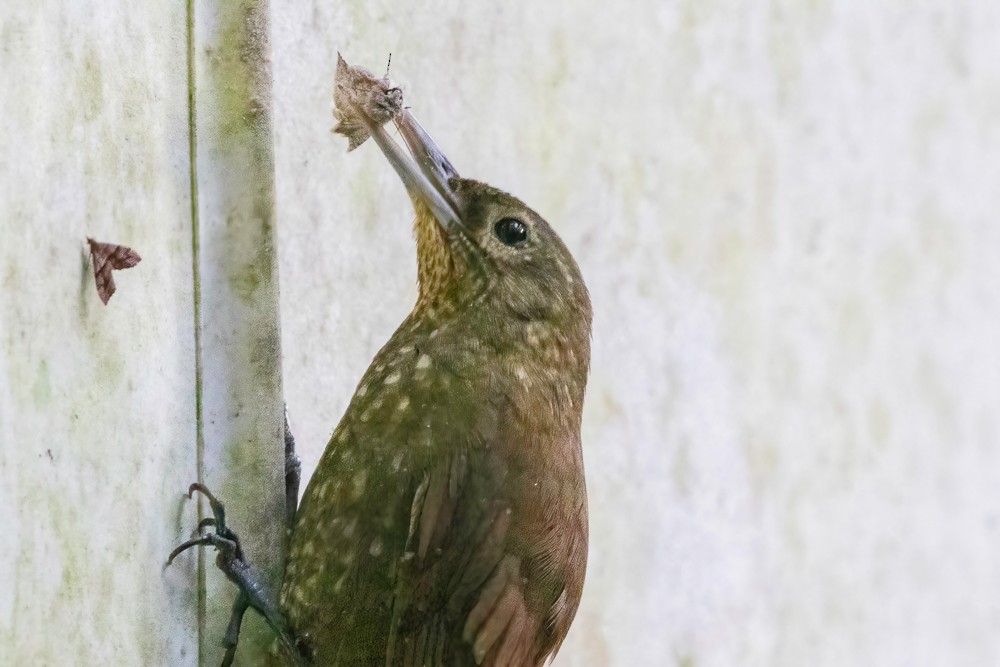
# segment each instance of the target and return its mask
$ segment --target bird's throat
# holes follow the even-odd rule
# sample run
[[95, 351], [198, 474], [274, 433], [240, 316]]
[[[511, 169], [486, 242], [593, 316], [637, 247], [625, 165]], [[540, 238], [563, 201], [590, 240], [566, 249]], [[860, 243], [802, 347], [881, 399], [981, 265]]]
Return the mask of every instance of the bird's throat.
[[448, 240], [447, 234], [438, 222], [426, 204], [420, 199], [415, 197], [413, 202], [416, 215], [414, 226], [414, 233], [417, 249], [417, 263], [419, 296], [415, 310], [422, 311], [433, 310], [443, 303], [446, 290], [455, 270], [455, 263]]

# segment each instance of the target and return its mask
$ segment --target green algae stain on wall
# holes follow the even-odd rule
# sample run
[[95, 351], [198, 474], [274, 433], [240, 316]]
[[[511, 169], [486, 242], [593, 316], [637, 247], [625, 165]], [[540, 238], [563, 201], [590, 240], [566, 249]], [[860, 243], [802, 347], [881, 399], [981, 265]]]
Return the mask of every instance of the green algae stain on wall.
[[270, 111], [271, 107], [270, 88], [269, 40], [266, 2], [249, 2], [227, 7], [229, 14], [226, 18], [219, 45], [208, 54], [217, 78], [223, 84], [220, 91], [221, 117], [220, 137], [224, 142], [234, 144], [268, 144], [266, 153], [270, 154]]
[[39, 362], [35, 381], [32, 388], [32, 398], [36, 407], [45, 407], [50, 403], [51, 397], [51, 386], [47, 361], [43, 359]]
[[249, 214], [238, 210], [233, 210], [226, 220], [226, 236], [229, 243], [236, 244], [244, 242], [247, 237], [257, 240], [255, 246], [250, 252], [252, 257], [242, 262], [232, 262], [227, 268], [227, 281], [231, 290], [245, 303], [251, 303], [257, 296], [258, 289], [263, 285], [275, 289], [276, 273], [273, 216], [273, 192], [261, 187], [260, 191], [253, 194], [256, 198]]
[[93, 121], [100, 115], [104, 106], [104, 84], [99, 57], [97, 53], [92, 47], [88, 47], [84, 55], [75, 79], [75, 97], [79, 105], [79, 109], [86, 121]]
[[266, 278], [258, 266], [252, 262], [248, 262], [239, 265], [228, 275], [228, 282], [232, 291], [244, 301], [251, 301], [254, 295], [261, 284]]
[[[202, 314], [202, 366], [199, 381], [204, 396], [202, 479], [226, 503], [235, 528], [241, 536], [249, 559], [273, 590], [277, 586], [283, 561], [283, 441], [281, 435], [281, 393], [274, 190], [274, 165], [271, 108], [270, 46], [267, 2], [255, 1], [238, 3], [219, 2], [194, 5], [195, 113], [197, 127], [198, 235]], [[235, 590], [220, 572], [209, 566], [205, 590], [206, 616], [200, 628], [201, 658], [209, 665], [223, 655], [219, 647]], [[264, 664], [274, 633], [248, 614], [236, 660], [238, 664]]]
[[[250, 340], [250, 364], [253, 374], [258, 380], [257, 386], [262, 390], [274, 393], [280, 392], [280, 363], [281, 355], [279, 329], [275, 327], [263, 328]], [[279, 436], [283, 443], [283, 429]]]

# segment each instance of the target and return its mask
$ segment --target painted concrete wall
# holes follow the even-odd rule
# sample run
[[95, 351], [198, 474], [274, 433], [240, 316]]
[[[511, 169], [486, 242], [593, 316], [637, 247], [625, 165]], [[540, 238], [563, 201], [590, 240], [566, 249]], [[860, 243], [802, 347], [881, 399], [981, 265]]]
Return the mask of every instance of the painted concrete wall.
[[1000, 274], [997, 269], [1000, 158], [1000, 5], [977, 2], [705, 2], [495, 3], [275, 2], [273, 6], [277, 184], [285, 392], [307, 467], [314, 464], [369, 360], [414, 301], [414, 254], [406, 195], [373, 145], [346, 156], [342, 140], [327, 133], [335, 52], [378, 71], [392, 51], [392, 75], [407, 87], [411, 108], [465, 175], [480, 178], [522, 197], [553, 222], [581, 263], [595, 303], [594, 364], [584, 420], [592, 513], [591, 565], [582, 610], [556, 665], [924, 666], [1000, 664], [1000, 417]]
[[[184, 14], [167, 8], [94, 8], [84, 3], [46, 2], [26, 4], [4, 3], [0, 13], [0, 116], [5, 120], [0, 143], [0, 415], [0, 663], [32, 665], [91, 664], [193, 664], [197, 657], [196, 560], [179, 563], [175, 570], [160, 572], [166, 555], [196, 517], [181, 504], [181, 493], [196, 475], [191, 230]], [[117, 291], [106, 308], [97, 296], [85, 237], [133, 246], [144, 259], [138, 267], [116, 274]]]
[[[194, 555], [162, 572], [163, 557], [198, 517], [180, 493], [199, 473], [226, 492], [237, 529], [273, 515], [282, 382], [308, 474], [369, 359], [412, 305], [415, 275], [408, 203], [394, 175], [371, 145], [349, 155], [329, 130], [335, 51], [377, 70], [389, 54], [415, 113], [463, 171], [521, 196], [554, 223], [582, 265], [595, 305], [594, 360], [584, 431], [592, 514], [591, 566], [582, 610], [556, 665], [938, 666], [1000, 664], [1000, 417], [1000, 273], [994, 266], [1000, 238], [996, 217], [1000, 163], [1000, 6], [977, 2], [756, 2], [739, 9], [720, 2], [525, 3], [271, 2], [269, 45], [255, 4], [197, 4], [193, 45], [197, 139], [190, 153], [188, 18], [185, 7], [51, 1], [0, 7], [0, 339], [0, 658], [24, 664], [214, 664], [229, 592], [210, 570], [202, 587]], [[144, 263], [116, 275], [119, 291], [106, 309], [97, 299], [83, 242], [87, 235], [136, 247]], [[252, 546], [265, 561], [280, 553], [280, 535]], [[195, 283], [200, 284], [200, 365], [196, 353]], [[279, 364], [275, 272], [281, 275]]]
[[[0, 665], [216, 665], [234, 590], [211, 565], [212, 554], [185, 553], [167, 570], [162, 569], [169, 551], [187, 537], [207, 508], [183, 498], [190, 482], [201, 479], [220, 494], [253, 562], [275, 583], [283, 558], [283, 440], [275, 233], [267, 3], [199, 2], [191, 15], [184, 4], [85, 3], [54, 1], [0, 7], [0, 115], [5, 121], [0, 148], [0, 445]], [[117, 291], [106, 308], [97, 297], [85, 237], [132, 246], [144, 259], [137, 267], [116, 273]], [[272, 637], [261, 622], [251, 618], [238, 661], [258, 663]]]

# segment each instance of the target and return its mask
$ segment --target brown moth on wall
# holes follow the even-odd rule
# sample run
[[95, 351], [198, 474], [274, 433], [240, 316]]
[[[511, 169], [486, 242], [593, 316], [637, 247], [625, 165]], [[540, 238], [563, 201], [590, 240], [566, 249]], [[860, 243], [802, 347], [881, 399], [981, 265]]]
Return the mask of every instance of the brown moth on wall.
[[88, 242], [93, 263], [96, 285], [99, 296], [105, 306], [116, 290], [113, 278], [112, 271], [133, 267], [141, 261], [141, 257], [131, 248], [117, 244], [97, 242], [88, 237]]

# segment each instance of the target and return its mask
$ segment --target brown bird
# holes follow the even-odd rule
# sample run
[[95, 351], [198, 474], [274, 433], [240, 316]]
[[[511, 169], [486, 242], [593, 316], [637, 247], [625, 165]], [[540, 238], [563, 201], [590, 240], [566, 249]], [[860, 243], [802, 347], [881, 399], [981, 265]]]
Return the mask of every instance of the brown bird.
[[[342, 98], [341, 131], [370, 133], [404, 182], [414, 205], [419, 291], [415, 307], [372, 362], [326, 448], [293, 521], [289, 557], [278, 604], [284, 620], [271, 624], [294, 635], [302, 653], [319, 666], [539, 666], [556, 652], [567, 633], [581, 599], [587, 557], [587, 507], [580, 434], [582, 407], [590, 360], [591, 304], [576, 262], [550, 225], [521, 201], [484, 183], [462, 178], [386, 83], [372, 88], [376, 104]], [[393, 120], [413, 157], [407, 155], [381, 124]], [[340, 80], [365, 70], [349, 68], [337, 73]]]

